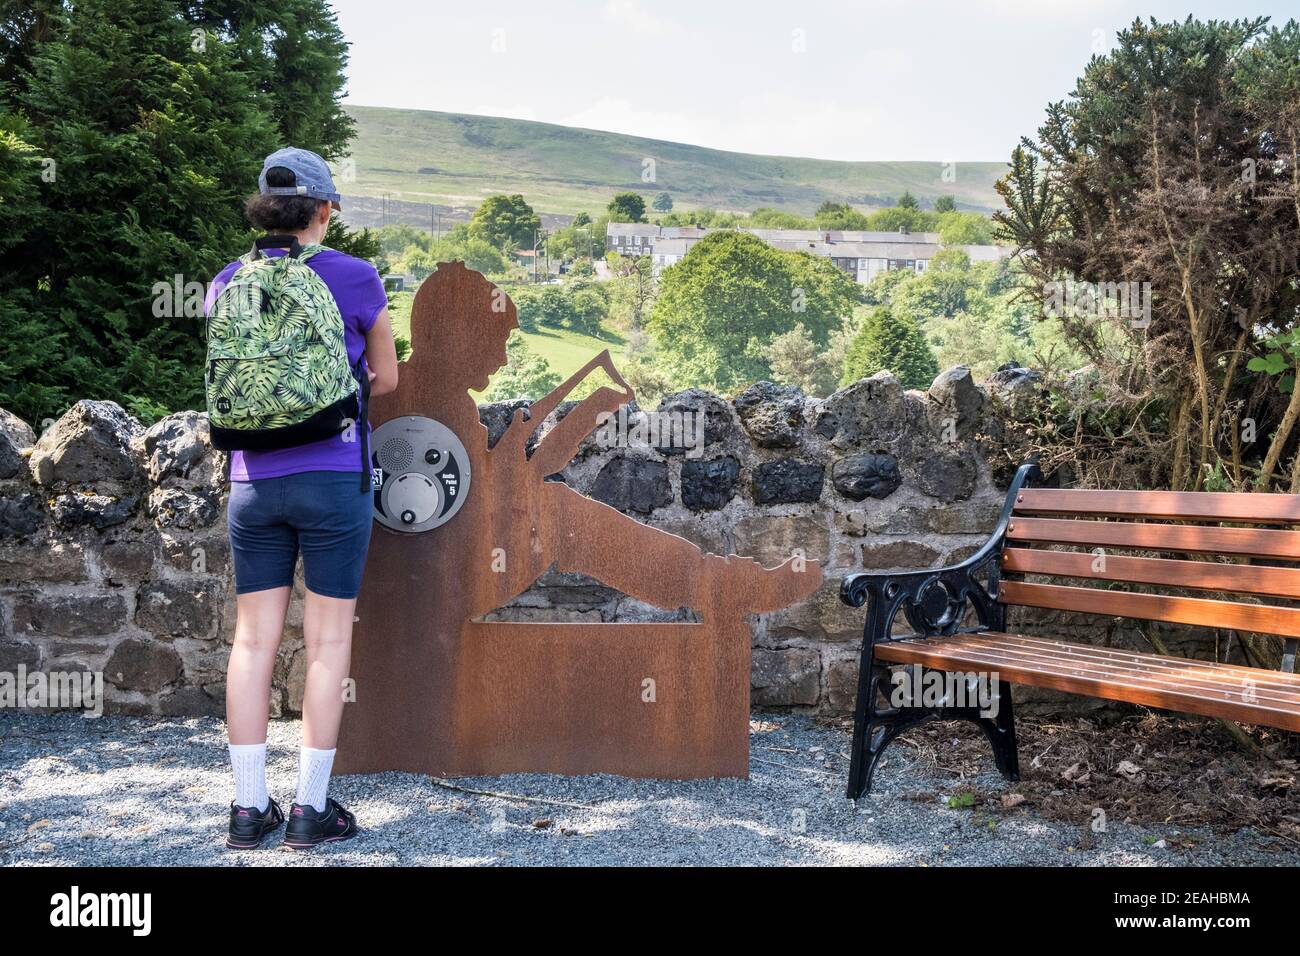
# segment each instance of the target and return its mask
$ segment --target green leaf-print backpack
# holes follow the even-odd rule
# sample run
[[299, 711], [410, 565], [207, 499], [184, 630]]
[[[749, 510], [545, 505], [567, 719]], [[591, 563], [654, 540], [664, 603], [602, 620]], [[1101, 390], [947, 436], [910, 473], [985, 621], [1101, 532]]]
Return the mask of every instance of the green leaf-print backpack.
[[[334, 297], [321, 277], [306, 262], [326, 247], [316, 244], [302, 246], [293, 236], [267, 236], [258, 239], [216, 299], [208, 316], [205, 384], [212, 443], [223, 450], [267, 450], [299, 446], [343, 432], [356, 437], [364, 487], [369, 488], [370, 472], [363, 432], [370, 383], [360, 362], [353, 368], [348, 360], [343, 321]], [[262, 249], [288, 246], [287, 256], [267, 257]]]

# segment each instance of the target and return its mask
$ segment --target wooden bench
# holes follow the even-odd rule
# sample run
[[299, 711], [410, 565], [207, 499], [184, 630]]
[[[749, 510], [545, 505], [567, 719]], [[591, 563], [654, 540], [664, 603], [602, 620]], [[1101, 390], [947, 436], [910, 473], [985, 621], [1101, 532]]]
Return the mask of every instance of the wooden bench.
[[[867, 792], [882, 751], [898, 733], [932, 718], [973, 720], [991, 740], [998, 769], [1009, 779], [1018, 779], [1018, 764], [1010, 684], [1038, 686], [1095, 697], [1300, 731], [1300, 677], [1295, 673], [1300, 611], [1275, 599], [1300, 600], [1300, 565], [1300, 548], [1300, 531], [1275, 527], [1300, 524], [1300, 496], [1280, 494], [1033, 489], [1042, 476], [1033, 464], [1019, 468], [992, 536], [973, 556], [954, 566], [918, 571], [851, 574], [842, 581], [841, 600], [854, 607], [868, 606], [861, 657], [848, 794], [852, 800]], [[1021, 606], [1214, 628], [1264, 635], [1283, 637], [1279, 670], [1187, 659], [1007, 632], [1006, 607]], [[945, 696], [900, 697], [889, 665], [916, 665], [909, 679], [917, 687], [931, 669], [985, 681], [988, 693], [980, 700], [949, 679]], [[1153, 592], [1152, 587], [1207, 593], [1205, 597]], [[893, 634], [900, 610], [913, 633]]]

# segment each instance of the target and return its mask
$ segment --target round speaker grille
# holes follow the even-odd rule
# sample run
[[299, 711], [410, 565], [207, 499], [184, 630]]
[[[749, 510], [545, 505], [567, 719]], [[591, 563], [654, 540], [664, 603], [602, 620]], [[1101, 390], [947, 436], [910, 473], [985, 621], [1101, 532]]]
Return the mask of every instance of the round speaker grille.
[[384, 442], [379, 452], [378, 458], [381, 466], [386, 472], [403, 472], [410, 466], [414, 459], [414, 448], [407, 440], [397, 437], [393, 437]]
[[462, 442], [450, 428], [434, 419], [413, 415], [406, 415], [386, 421], [374, 430], [371, 465], [379, 472], [380, 486], [374, 496], [374, 514], [376, 522], [393, 531], [415, 533], [429, 531], [451, 520], [464, 503], [471, 482], [471, 460]]

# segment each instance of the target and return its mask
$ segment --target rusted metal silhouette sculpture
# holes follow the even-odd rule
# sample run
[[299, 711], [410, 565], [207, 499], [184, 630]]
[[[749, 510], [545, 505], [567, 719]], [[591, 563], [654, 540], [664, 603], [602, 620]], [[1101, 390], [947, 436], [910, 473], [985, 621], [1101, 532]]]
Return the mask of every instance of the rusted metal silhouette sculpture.
[[[751, 641], [745, 615], [779, 609], [812, 592], [822, 582], [818, 562], [793, 560], [769, 571], [750, 559], [707, 554], [682, 538], [645, 525], [546, 476], [561, 471], [604, 412], [611, 412], [634, 397], [605, 352], [512, 422], [492, 449], [469, 389], [484, 390], [492, 373], [506, 363], [506, 339], [517, 323], [514, 305], [502, 291], [460, 263], [444, 263], [420, 288], [412, 308], [412, 357], [401, 369], [397, 391], [372, 402], [374, 424], [407, 414], [435, 418], [456, 433], [469, 455], [473, 482], [459, 511], [448, 523], [423, 533], [405, 534], [376, 525], [358, 609], [351, 670], [356, 695], [345, 711], [336, 767], [341, 773], [402, 770], [444, 775], [607, 772], [629, 776], [680, 778], [747, 775]], [[612, 588], [662, 608], [693, 607], [700, 623], [508, 623], [477, 620], [520, 594], [550, 567], [592, 576]], [[599, 365], [621, 389], [600, 387], [570, 411], [527, 456], [526, 440], [574, 386]]]

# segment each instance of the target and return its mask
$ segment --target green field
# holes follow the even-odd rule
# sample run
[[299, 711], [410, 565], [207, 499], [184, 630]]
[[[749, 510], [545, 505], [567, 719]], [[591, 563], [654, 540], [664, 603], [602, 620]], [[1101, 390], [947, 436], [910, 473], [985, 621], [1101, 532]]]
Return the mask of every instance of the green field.
[[[490, 193], [521, 193], [539, 213], [600, 212], [615, 192], [631, 189], [647, 196], [669, 192], [677, 210], [703, 207], [742, 212], [765, 206], [809, 216], [823, 200], [847, 202], [863, 208], [885, 205], [908, 190], [925, 204], [939, 195], [954, 194], [960, 208], [987, 213], [1003, 205], [992, 186], [1007, 171], [1005, 162], [958, 162], [953, 182], [943, 182], [941, 162], [844, 162], [744, 154], [612, 133], [520, 120], [428, 111], [348, 106], [358, 126], [352, 153], [356, 178], [344, 177], [344, 194], [455, 207], [459, 219]], [[654, 161], [654, 182], [643, 181], [644, 161]]]
[[[568, 330], [558, 329], [535, 332], [521, 332], [530, 349], [545, 359], [551, 368], [563, 378], [576, 371], [601, 350], [608, 349], [617, 366], [627, 346], [625, 340], [615, 333], [609, 332], [602, 339]], [[410, 308], [413, 297], [412, 293], [398, 293], [391, 298], [390, 313], [395, 335], [410, 340]]]

